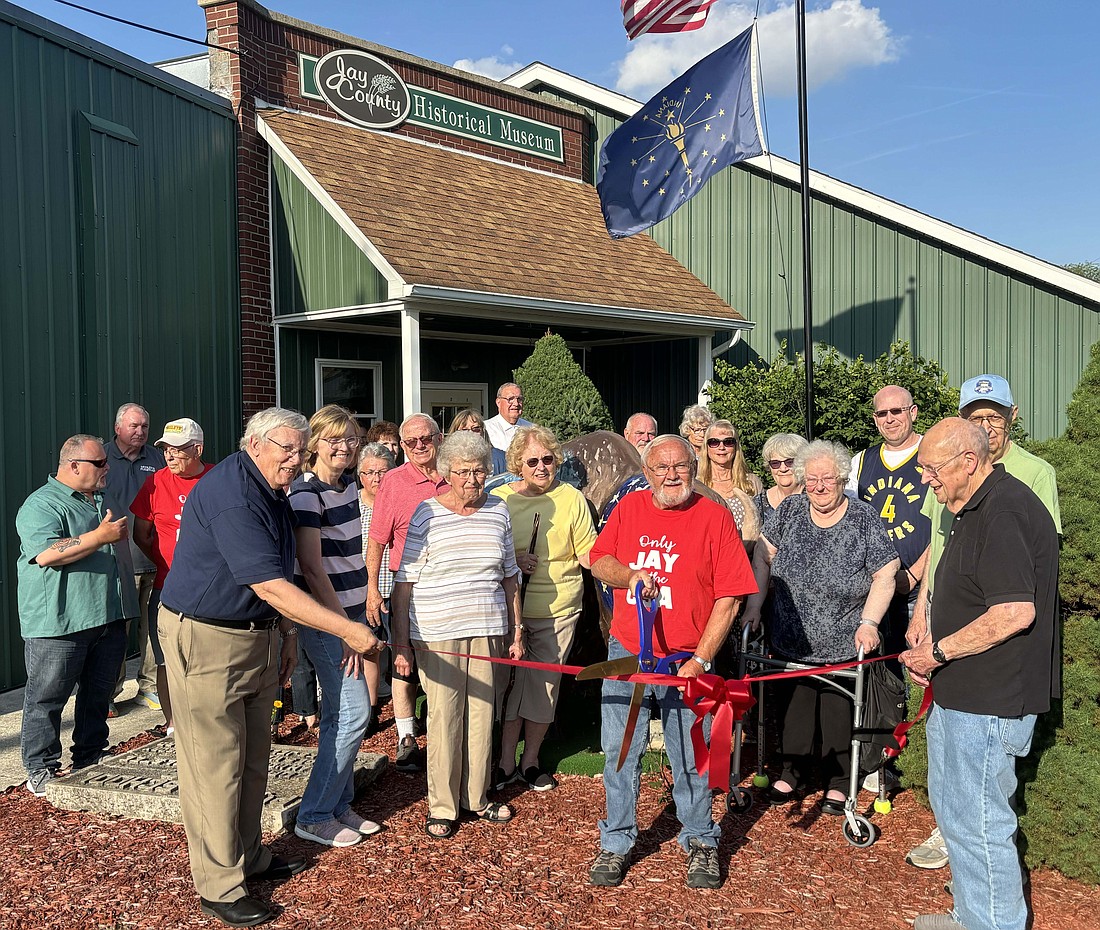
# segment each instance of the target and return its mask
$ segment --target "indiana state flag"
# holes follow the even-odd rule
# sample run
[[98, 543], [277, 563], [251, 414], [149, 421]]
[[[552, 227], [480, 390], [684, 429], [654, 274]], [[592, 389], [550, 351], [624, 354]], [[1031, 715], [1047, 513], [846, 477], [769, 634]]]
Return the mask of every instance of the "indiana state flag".
[[659, 93], [607, 138], [601, 151], [597, 187], [607, 228], [613, 239], [635, 235], [664, 219], [698, 193], [710, 177], [737, 161], [764, 153], [758, 107], [753, 26], [703, 59]]

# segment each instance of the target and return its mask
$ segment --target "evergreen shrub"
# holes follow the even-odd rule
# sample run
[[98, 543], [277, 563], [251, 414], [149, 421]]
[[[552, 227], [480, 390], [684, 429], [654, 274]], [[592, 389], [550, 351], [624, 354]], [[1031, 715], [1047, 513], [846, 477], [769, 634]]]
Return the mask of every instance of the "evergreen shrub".
[[548, 331], [536, 344], [531, 354], [514, 373], [514, 379], [524, 393], [524, 417], [552, 430], [562, 443], [600, 429], [614, 429], [609, 410], [595, 386], [574, 359], [564, 339]]

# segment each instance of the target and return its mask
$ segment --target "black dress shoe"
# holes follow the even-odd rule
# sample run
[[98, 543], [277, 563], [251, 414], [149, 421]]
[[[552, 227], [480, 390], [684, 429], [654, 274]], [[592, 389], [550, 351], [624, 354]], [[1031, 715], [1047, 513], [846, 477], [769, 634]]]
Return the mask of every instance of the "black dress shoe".
[[270, 865], [264, 871], [247, 876], [248, 881], [270, 881], [287, 879], [305, 870], [308, 866], [306, 859], [299, 857], [287, 858], [273, 855]]
[[249, 927], [264, 923], [274, 918], [277, 914], [263, 902], [251, 897], [245, 896], [230, 904], [212, 902], [200, 897], [200, 910], [206, 915], [215, 917], [225, 924], [231, 927]]
[[845, 812], [845, 805], [846, 801], [843, 799], [832, 799], [825, 796], [821, 802], [821, 807], [822, 813], [834, 816], [843, 816]]

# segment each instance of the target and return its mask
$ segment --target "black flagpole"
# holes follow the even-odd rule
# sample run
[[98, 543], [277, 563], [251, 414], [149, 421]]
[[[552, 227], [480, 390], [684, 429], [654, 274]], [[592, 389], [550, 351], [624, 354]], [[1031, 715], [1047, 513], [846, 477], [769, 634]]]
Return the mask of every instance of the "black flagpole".
[[797, 75], [798, 89], [798, 114], [799, 120], [803, 271], [804, 335], [804, 353], [806, 385], [806, 438], [813, 440], [814, 405], [811, 246], [811, 198], [809, 178], [808, 145], [808, 127], [806, 94], [805, 0], [798, 0], [796, 10]]

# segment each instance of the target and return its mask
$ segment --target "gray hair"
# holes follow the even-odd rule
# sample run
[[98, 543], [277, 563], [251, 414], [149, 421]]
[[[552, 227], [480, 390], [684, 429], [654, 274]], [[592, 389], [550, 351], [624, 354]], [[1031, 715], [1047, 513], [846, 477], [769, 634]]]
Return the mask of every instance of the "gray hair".
[[271, 407], [254, 414], [247, 422], [244, 433], [239, 444], [240, 450], [246, 450], [252, 439], [262, 440], [267, 438], [272, 431], [282, 428], [287, 428], [297, 431], [302, 434], [304, 442], [310, 434], [309, 423], [306, 417], [296, 411], [277, 407]]
[[393, 454], [389, 448], [379, 442], [368, 442], [361, 448], [357, 463], [360, 468], [366, 459], [376, 459], [385, 461], [389, 468], [393, 468], [395, 464], [395, 460]]
[[686, 437], [689, 427], [698, 426], [709, 426], [714, 422], [715, 416], [707, 407], [696, 404], [684, 408], [679, 429], [680, 436]]
[[648, 461], [659, 446], [669, 443], [678, 444], [689, 457], [690, 461], [695, 465], [695, 452], [691, 445], [684, 437], [673, 434], [662, 434], [649, 443], [641, 452], [642, 467], [649, 469]]
[[489, 444], [482, 436], [468, 431], [458, 431], [448, 436], [442, 441], [437, 454], [436, 468], [444, 479], [449, 479], [452, 465], [458, 463], [475, 462], [483, 466], [487, 472], [491, 470], [491, 453]]
[[522, 392], [522, 388], [515, 382], [506, 382], [499, 386], [496, 393], [496, 398], [500, 399], [507, 388], [515, 388]]
[[82, 457], [84, 445], [90, 442], [94, 442], [105, 448], [104, 440], [100, 437], [89, 434], [76, 434], [65, 441], [60, 449], [59, 460], [59, 466], [73, 461]]
[[406, 426], [412, 422], [418, 420], [423, 420], [430, 424], [432, 437], [442, 432], [433, 417], [426, 413], [418, 412], [406, 416], [401, 422], [399, 426], [399, 439], [404, 439], [403, 434]]
[[624, 433], [629, 432], [633, 423], [636, 419], [644, 417], [653, 423], [654, 431], [655, 433], [659, 427], [656, 418], [652, 415], [643, 411], [639, 411], [630, 415], [624, 427]]
[[790, 433], [779, 433], [768, 438], [764, 444], [761, 455], [766, 465], [769, 459], [778, 459], [795, 458], [800, 450], [808, 445], [808, 441], [801, 435]]
[[147, 419], [151, 419], [147, 410], [139, 404], [132, 402], [127, 402], [120, 406], [116, 413], [114, 424], [116, 428], [120, 425], [127, 411], [134, 409], [141, 411]]
[[832, 463], [837, 475], [838, 483], [842, 485], [846, 484], [851, 472], [851, 455], [845, 447], [838, 443], [826, 440], [815, 440], [809, 442], [798, 451], [795, 456], [794, 471], [797, 479], [800, 483], [805, 484], [805, 475], [807, 463], [827, 458]]

